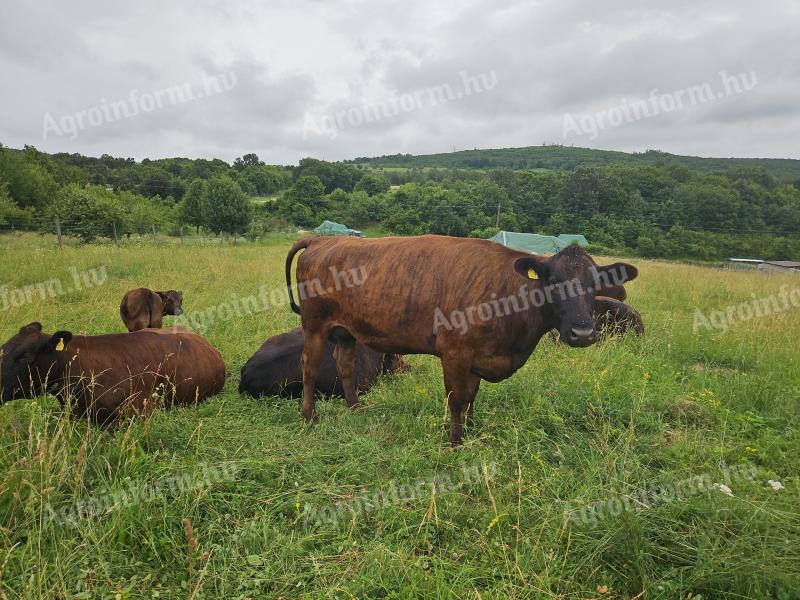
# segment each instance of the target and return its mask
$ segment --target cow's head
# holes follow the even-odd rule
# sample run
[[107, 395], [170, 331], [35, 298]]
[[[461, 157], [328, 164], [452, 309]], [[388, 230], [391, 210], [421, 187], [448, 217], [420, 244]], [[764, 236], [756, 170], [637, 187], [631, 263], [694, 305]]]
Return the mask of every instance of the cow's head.
[[63, 352], [72, 339], [71, 332], [59, 331], [52, 335], [43, 333], [41, 323], [34, 322], [21, 328], [17, 334], [0, 347], [0, 402], [5, 402], [22, 396], [29, 392], [39, 393], [46, 377], [51, 374], [53, 365], [57, 363], [57, 352]]
[[181, 316], [183, 313], [182, 305], [183, 297], [182, 291], [168, 290], [170, 291], [163, 291], [155, 292], [162, 298], [163, 308], [163, 314], [166, 315]]
[[405, 361], [402, 355], [396, 354], [384, 354], [382, 358], [382, 363], [381, 372], [386, 374], [397, 373], [404, 373], [410, 371], [410, 366]]
[[628, 263], [617, 263], [599, 267], [584, 250], [576, 246], [571, 246], [548, 258], [536, 257], [523, 257], [515, 260], [514, 268], [518, 274], [527, 279], [539, 280], [540, 291], [531, 295], [535, 305], [547, 306], [552, 319], [552, 326], [558, 330], [562, 341], [572, 346], [581, 347], [591, 345], [597, 338], [592, 311], [594, 297], [599, 290], [621, 285], [637, 277], [639, 271]]

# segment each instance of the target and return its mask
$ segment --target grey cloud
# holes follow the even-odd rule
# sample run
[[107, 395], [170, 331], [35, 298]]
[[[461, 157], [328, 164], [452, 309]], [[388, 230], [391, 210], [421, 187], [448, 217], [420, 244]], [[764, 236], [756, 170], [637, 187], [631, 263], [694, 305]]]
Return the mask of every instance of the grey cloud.
[[[29, 142], [45, 150], [142, 157], [179, 155], [232, 158], [252, 150], [272, 162], [291, 163], [306, 154], [333, 159], [400, 152], [416, 153], [562, 142], [564, 114], [590, 114], [657, 91], [665, 93], [708, 82], [717, 90], [720, 72], [757, 72], [758, 84], [752, 91], [602, 131], [594, 141], [579, 136], [564, 143], [625, 150], [657, 149], [711, 156], [796, 156], [800, 109], [795, 96], [800, 83], [800, 10], [789, 0], [757, 5], [742, 0], [578, 2], [539, 3], [485, 0], [389, 3], [352, 0], [333, 2], [297, 1], [225, 3], [214, 1], [120, 5], [85, 0], [65, 7], [54, 1], [4, 7], [0, 30], [0, 71], [9, 84], [0, 98], [0, 142], [17, 147]], [[202, 73], [236, 72], [237, 84], [231, 91], [82, 131], [76, 139], [42, 136], [43, 115], [67, 115], [128, 96], [135, 89], [141, 93], [199, 81]], [[497, 86], [483, 93], [417, 109], [358, 126], [347, 126], [334, 137], [304, 132], [305, 117], [335, 114], [401, 94], [444, 84], [458, 85], [460, 72], [496, 74]]]

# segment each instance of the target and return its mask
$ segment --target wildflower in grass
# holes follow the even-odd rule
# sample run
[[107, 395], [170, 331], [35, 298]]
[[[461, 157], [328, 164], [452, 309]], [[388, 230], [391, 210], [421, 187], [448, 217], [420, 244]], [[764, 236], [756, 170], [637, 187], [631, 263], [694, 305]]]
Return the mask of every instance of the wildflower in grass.
[[733, 497], [734, 496], [732, 492], [731, 488], [724, 484], [716, 483], [715, 486], [718, 489], [722, 492], [731, 497]]
[[784, 488], [783, 484], [781, 482], [772, 480], [770, 478], [767, 483], [771, 486], [774, 491], [778, 491]]
[[692, 392], [688, 395], [690, 399], [698, 403], [703, 404], [712, 408], [721, 408], [721, 403], [715, 394], [713, 390], [703, 389], [696, 392]]
[[746, 446], [745, 449], [748, 452], [754, 454], [758, 452], [756, 448], [748, 446]]
[[498, 514], [490, 521], [486, 528], [487, 533], [498, 523], [500, 518]]

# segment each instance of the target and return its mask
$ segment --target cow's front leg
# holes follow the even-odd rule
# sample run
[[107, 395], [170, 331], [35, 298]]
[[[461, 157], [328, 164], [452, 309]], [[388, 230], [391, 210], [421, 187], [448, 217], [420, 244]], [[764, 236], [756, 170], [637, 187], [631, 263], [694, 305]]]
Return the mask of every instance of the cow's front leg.
[[302, 416], [309, 422], [315, 420], [317, 416], [315, 408], [315, 387], [326, 345], [326, 338], [318, 332], [310, 332], [304, 331], [304, 348], [301, 361], [303, 376], [303, 393]]
[[443, 357], [442, 361], [445, 387], [447, 395], [451, 418], [450, 437], [451, 444], [458, 445], [462, 443], [465, 413], [473, 401], [478, 387], [473, 379], [475, 375], [470, 372], [472, 361], [460, 356], [454, 357]]
[[349, 408], [357, 408], [358, 402], [355, 375], [356, 343], [355, 339], [338, 339], [333, 353], [337, 368], [338, 373], [341, 380], [347, 404]]

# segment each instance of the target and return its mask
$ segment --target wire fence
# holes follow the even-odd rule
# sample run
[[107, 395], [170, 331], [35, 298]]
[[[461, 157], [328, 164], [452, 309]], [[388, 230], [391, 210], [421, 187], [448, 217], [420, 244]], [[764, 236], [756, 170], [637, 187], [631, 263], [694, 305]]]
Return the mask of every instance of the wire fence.
[[147, 229], [140, 227], [133, 229], [118, 227], [113, 222], [105, 227], [92, 226], [83, 221], [76, 219], [43, 218], [39, 217], [21, 222], [0, 222], [0, 235], [39, 235], [42, 239], [49, 240], [57, 247], [74, 246], [89, 242], [93, 244], [124, 246], [138, 246], [144, 244], [208, 246], [221, 245], [234, 245], [256, 243], [276, 243], [292, 241], [298, 237], [298, 231], [294, 228], [266, 231], [255, 234], [214, 234], [188, 226], [165, 226], [153, 223]]
[[[96, 245], [111, 245], [119, 247], [132, 247], [146, 245], [181, 246], [232, 246], [254, 244], [280, 244], [294, 241], [305, 231], [294, 228], [266, 231], [255, 234], [214, 234], [188, 226], [163, 226], [153, 223], [146, 232], [141, 226], [134, 231], [117, 229], [113, 223], [106, 228], [92, 228], [79, 219], [64, 219], [39, 217], [22, 223], [0, 222], [0, 235], [38, 235], [47, 243], [59, 248], [79, 246], [89, 240]], [[664, 260], [724, 270], [758, 272], [768, 274], [782, 274], [786, 273], [800, 275], [800, 269], [772, 265], [767, 261], [750, 263], [719, 260], [713, 261], [657, 258], [653, 260]]]

